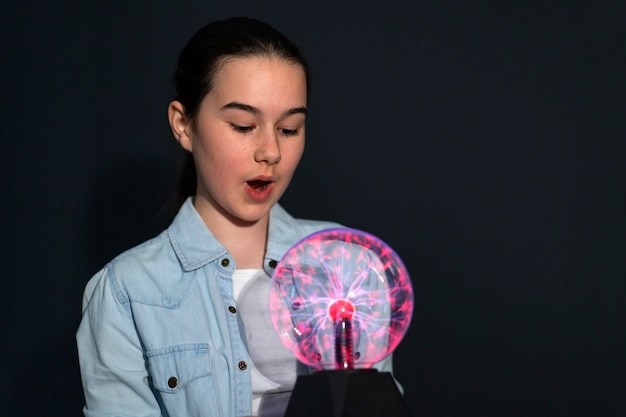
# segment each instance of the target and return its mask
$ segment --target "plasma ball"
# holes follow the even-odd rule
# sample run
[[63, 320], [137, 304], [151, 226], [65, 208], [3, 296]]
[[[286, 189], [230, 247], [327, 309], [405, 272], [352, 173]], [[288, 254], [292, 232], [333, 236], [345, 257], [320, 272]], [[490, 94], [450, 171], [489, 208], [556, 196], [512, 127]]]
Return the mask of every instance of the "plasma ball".
[[331, 319], [335, 322], [339, 320], [352, 320], [353, 314], [354, 316], [355, 307], [353, 303], [344, 299], [340, 299], [335, 301], [331, 304], [329, 308], [328, 313]]
[[305, 237], [290, 248], [275, 266], [268, 301], [272, 323], [282, 342], [300, 361], [317, 370], [328, 369], [369, 369], [390, 354], [402, 339], [410, 323], [413, 310], [413, 292], [410, 277], [402, 261], [393, 250], [381, 240], [372, 235], [354, 229], [334, 228], [319, 231]]

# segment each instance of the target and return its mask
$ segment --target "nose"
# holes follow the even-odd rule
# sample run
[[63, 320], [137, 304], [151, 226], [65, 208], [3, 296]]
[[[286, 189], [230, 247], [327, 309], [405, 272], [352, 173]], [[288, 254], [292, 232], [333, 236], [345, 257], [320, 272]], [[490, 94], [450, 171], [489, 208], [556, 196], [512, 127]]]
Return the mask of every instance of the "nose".
[[269, 131], [258, 136], [254, 157], [256, 162], [263, 162], [271, 165], [279, 162], [281, 158], [279, 140], [277, 132]]

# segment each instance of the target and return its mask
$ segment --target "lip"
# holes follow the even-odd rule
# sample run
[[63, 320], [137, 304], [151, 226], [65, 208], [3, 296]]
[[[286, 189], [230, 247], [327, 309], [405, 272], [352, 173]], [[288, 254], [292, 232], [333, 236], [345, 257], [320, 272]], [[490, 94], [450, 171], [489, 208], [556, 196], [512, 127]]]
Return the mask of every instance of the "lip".
[[270, 196], [272, 192], [274, 186], [275, 180], [273, 177], [265, 176], [259, 176], [247, 181], [246, 182], [245, 187], [246, 193], [251, 200], [255, 202], [265, 202]]

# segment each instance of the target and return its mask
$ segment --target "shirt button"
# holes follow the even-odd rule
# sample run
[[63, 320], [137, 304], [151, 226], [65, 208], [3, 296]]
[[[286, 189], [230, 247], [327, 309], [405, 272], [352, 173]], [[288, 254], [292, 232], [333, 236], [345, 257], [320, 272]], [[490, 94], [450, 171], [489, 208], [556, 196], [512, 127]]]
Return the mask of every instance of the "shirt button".
[[277, 261], [275, 260], [270, 260], [268, 264], [270, 268], [275, 268], [277, 265]]
[[235, 314], [237, 311], [235, 307], [233, 306], [229, 306], [228, 308], [229, 312]]
[[226, 259], [222, 259], [221, 264], [224, 268], [225, 267], [229, 266], [230, 261], [228, 260], [230, 259], [224, 258]]
[[167, 382], [168, 386], [173, 389], [174, 388], [178, 385], [178, 381], [177, 378], [172, 376], [172, 377], [169, 378]]
[[240, 361], [238, 364], [238, 368], [243, 371], [247, 369], [247, 363], [244, 361]]

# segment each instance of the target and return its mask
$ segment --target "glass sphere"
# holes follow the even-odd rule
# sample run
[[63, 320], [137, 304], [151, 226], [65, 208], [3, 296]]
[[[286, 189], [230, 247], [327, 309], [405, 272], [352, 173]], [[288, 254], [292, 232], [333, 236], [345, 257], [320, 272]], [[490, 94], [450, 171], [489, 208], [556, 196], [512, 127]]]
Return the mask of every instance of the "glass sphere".
[[363, 231], [346, 228], [334, 228], [320, 231], [307, 236], [290, 248], [277, 265], [273, 274], [269, 300], [269, 306], [272, 323], [282, 342], [302, 362], [316, 369], [369, 368], [389, 355], [403, 338], [409, 326], [413, 311], [413, 291], [410, 278], [402, 261], [392, 248], [376, 237]]

